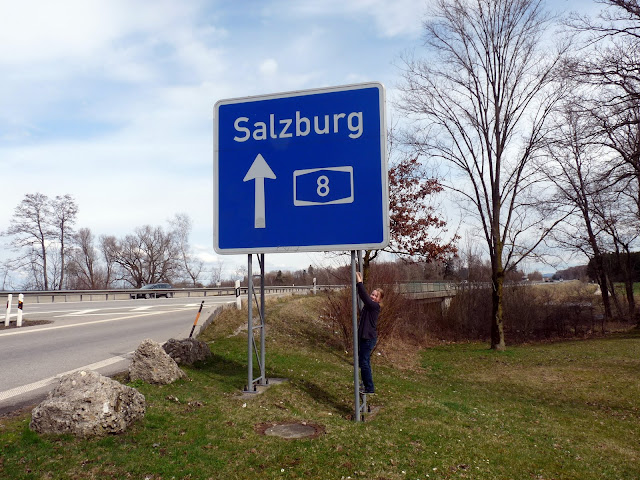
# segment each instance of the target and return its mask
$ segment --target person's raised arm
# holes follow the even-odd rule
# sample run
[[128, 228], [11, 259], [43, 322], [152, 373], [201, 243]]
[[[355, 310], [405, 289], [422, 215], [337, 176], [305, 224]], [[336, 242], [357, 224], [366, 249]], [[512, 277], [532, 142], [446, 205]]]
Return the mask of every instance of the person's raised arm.
[[367, 292], [362, 281], [362, 275], [358, 272], [356, 272], [356, 277], [357, 283], [356, 288], [358, 295], [364, 304], [370, 307], [375, 308], [379, 308], [379, 304], [372, 299]]

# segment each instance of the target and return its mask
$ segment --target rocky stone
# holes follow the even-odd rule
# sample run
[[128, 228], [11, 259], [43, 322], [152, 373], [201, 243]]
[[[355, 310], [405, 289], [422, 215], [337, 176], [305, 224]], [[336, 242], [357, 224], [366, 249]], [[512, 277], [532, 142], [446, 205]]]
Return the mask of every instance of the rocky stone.
[[164, 351], [178, 364], [193, 365], [195, 362], [205, 360], [211, 356], [211, 351], [206, 343], [192, 338], [188, 338], [180, 340], [174, 339], [169, 339], [163, 346]]
[[129, 377], [131, 381], [138, 380], [153, 384], [169, 384], [181, 378], [186, 377], [186, 374], [180, 369], [175, 361], [165, 352], [160, 343], [146, 338], [138, 347], [134, 353], [129, 369]]
[[92, 371], [82, 371], [69, 374], [61, 377], [59, 383], [48, 395], [46, 399], [33, 409], [30, 428], [37, 433], [70, 434], [79, 437], [95, 437], [122, 433], [135, 421], [144, 417], [146, 406], [145, 397], [135, 389]]

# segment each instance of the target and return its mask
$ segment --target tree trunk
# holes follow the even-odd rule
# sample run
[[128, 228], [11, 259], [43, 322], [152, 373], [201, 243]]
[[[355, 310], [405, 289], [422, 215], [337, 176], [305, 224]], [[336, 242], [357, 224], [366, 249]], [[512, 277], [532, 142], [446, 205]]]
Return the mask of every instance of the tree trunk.
[[636, 309], [634, 293], [633, 288], [633, 277], [632, 258], [630, 250], [627, 244], [624, 248], [625, 264], [624, 272], [625, 284], [625, 293], [627, 298], [629, 319], [636, 319]]
[[65, 236], [61, 235], [61, 243], [60, 250], [61, 260], [60, 281], [58, 288], [58, 290], [62, 290], [63, 289], [63, 285], [65, 274], [65, 256], [64, 237]]
[[499, 189], [500, 181], [500, 161], [497, 159], [496, 166], [495, 179], [492, 188], [492, 225], [490, 246], [493, 242], [494, 248], [490, 255], [494, 256], [491, 260], [492, 268], [492, 308], [491, 331], [491, 349], [503, 352], [506, 348], [504, 337], [503, 314], [503, 286], [505, 273], [503, 262], [503, 251], [504, 245], [501, 234], [501, 224], [500, 219], [502, 202]]
[[49, 287], [48, 286], [48, 277], [47, 266], [46, 247], [44, 237], [40, 237], [42, 238], [41, 243], [41, 248], [43, 264], [43, 279], [44, 291], [48, 291]]
[[604, 322], [611, 319], [612, 315], [607, 280], [607, 276], [605, 272], [603, 257], [600, 253], [595, 241], [591, 241], [594, 252], [594, 261], [596, 268], [596, 276], [600, 287], [604, 310]]
[[625, 292], [628, 304], [628, 313], [630, 319], [634, 319], [636, 314], [636, 310], [634, 294], [633, 289], [633, 281], [625, 280]]
[[491, 349], [499, 351], [504, 351], [506, 348], [504, 337], [503, 314], [503, 307], [502, 303], [503, 297], [503, 293], [504, 271], [497, 271], [492, 274], [492, 310], [491, 333]]
[[614, 283], [609, 276], [606, 276], [606, 283], [610, 292], [610, 296], [613, 301], [618, 317], [624, 317], [623, 310], [619, 298], [615, 289]]
[[611, 307], [610, 303], [609, 292], [605, 274], [601, 272], [598, 276], [598, 282], [600, 287], [601, 293], [601, 297], [603, 301], [604, 311], [604, 320], [603, 325], [608, 320], [612, 318]]
[[369, 250], [365, 250], [362, 258], [363, 262], [363, 282], [367, 283], [369, 277], [370, 265], [372, 261], [377, 255], [377, 251]]

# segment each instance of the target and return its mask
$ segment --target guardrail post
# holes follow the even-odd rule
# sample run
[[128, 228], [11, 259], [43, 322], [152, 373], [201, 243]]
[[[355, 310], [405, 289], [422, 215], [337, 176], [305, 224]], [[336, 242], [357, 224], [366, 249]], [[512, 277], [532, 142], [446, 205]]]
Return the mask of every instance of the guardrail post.
[[7, 299], [6, 311], [4, 325], [6, 327], [8, 327], [10, 323], [10, 314], [12, 303], [12, 294], [8, 294]]
[[240, 284], [240, 280], [236, 280], [235, 283], [235, 289], [236, 303], [236, 307], [239, 311], [241, 308], [241, 299], [240, 295], [241, 293]]
[[21, 327], [22, 325], [23, 305], [24, 296], [21, 292], [18, 297], [18, 302], [17, 323], [17, 327]]
[[450, 297], [445, 297], [442, 299], [441, 306], [441, 311], [443, 314], [447, 312], [447, 311], [450, 307], [452, 300], [452, 298]]

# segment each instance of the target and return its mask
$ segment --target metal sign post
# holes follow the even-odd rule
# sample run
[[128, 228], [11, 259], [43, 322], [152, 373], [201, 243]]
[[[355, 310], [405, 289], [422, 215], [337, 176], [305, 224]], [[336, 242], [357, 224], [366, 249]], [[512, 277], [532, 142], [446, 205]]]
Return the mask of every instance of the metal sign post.
[[354, 392], [355, 420], [361, 421], [360, 412], [359, 369], [358, 346], [358, 302], [356, 288], [356, 252], [351, 250], [351, 268], [352, 304], [352, 321], [353, 353], [354, 375], [353, 373], [354, 383]]
[[[364, 275], [363, 263], [362, 251], [358, 249], [357, 254], [357, 264], [358, 270], [361, 275]], [[361, 299], [358, 297], [358, 310], [359, 310], [363, 307], [363, 303]], [[363, 277], [363, 282], [364, 280], [364, 276]]]
[[265, 320], [265, 273], [264, 254], [260, 254], [258, 257], [260, 265], [260, 318], [261, 322], [260, 331], [261, 334], [260, 339], [260, 384], [263, 385], [267, 383], [265, 364], [265, 343], [266, 339]]
[[251, 392], [255, 391], [253, 376], [253, 344], [254, 340], [253, 335], [253, 285], [252, 262], [252, 254], [248, 254], [248, 271], [247, 278], [248, 285], [247, 292], [248, 296], [247, 300], [248, 312], [248, 348], [247, 352], [248, 360], [248, 381], [245, 390], [247, 392]]

